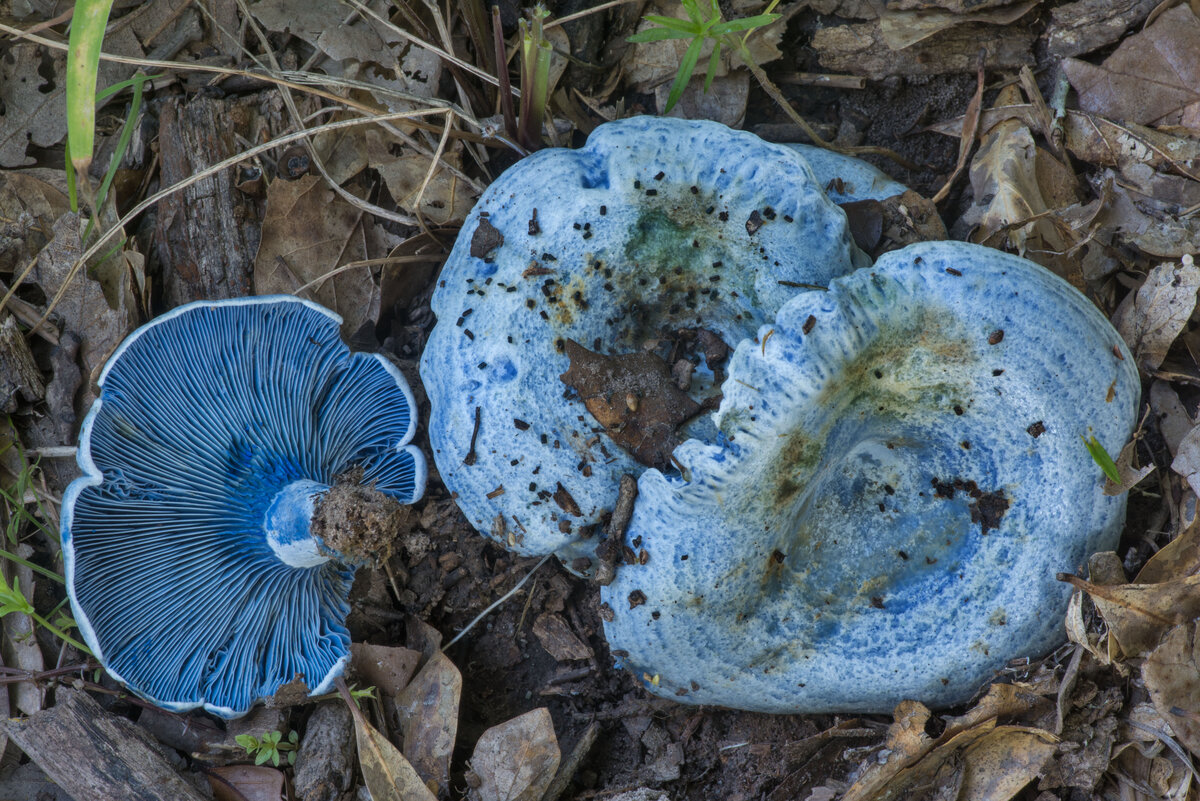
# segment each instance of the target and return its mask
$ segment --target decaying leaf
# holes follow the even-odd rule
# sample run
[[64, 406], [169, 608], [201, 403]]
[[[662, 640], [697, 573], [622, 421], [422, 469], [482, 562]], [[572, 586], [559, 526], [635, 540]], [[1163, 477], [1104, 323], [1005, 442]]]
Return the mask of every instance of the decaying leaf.
[[982, 48], [985, 62], [989, 70], [1015, 69], [1034, 62], [1031, 50], [1034, 40], [1033, 32], [1018, 26], [1004, 30], [1004, 36], [996, 36], [996, 26], [978, 23], [970, 23], [945, 29], [903, 50], [895, 51], [885, 42], [879, 20], [863, 23], [833, 26], [818, 29], [813, 35], [812, 44], [823, 66], [833, 72], [843, 72], [879, 80], [898, 75], [930, 75], [973, 72]]
[[403, 754], [382, 734], [368, 722], [362, 712], [354, 705], [353, 711], [360, 766], [364, 781], [373, 801], [437, 801], [436, 795], [432, 793]]
[[669, 465], [671, 455], [678, 443], [677, 428], [700, 412], [702, 407], [675, 384], [671, 371], [665, 361], [654, 353], [640, 352], [610, 356], [595, 353], [573, 341], [566, 341], [566, 353], [570, 360], [570, 367], [560, 378], [579, 395], [587, 409], [613, 440], [641, 463], [650, 467], [663, 468]]
[[318, 0], [314, 2], [291, 2], [287, 0], [261, 0], [249, 8], [251, 12], [267, 30], [290, 33], [316, 47], [334, 60], [369, 61], [390, 66], [393, 56], [390, 46], [401, 39], [372, 17], [351, 13], [350, 7]]
[[69, 210], [68, 198], [58, 187], [33, 175], [15, 171], [0, 173], [0, 273], [18, 273], [30, 259], [51, 240], [53, 223]]
[[1155, 707], [1164, 720], [1168, 721], [1177, 738], [1194, 754], [1200, 755], [1200, 684], [1200, 639], [1196, 637], [1198, 624], [1189, 622], [1174, 627], [1168, 631], [1156, 648], [1150, 653], [1142, 667], [1142, 676]]
[[1146, 29], [1129, 37], [1099, 66], [1072, 59], [1063, 61], [1063, 69], [1079, 96], [1080, 105], [1084, 110], [1108, 117], [1144, 124], [1167, 125], [1179, 124], [1200, 129], [1200, 60], [1194, 56], [1200, 49], [1200, 21], [1187, 3], [1177, 5], [1164, 13]]
[[1129, 295], [1113, 317], [1113, 324], [1133, 352], [1138, 366], [1144, 372], [1152, 372], [1161, 365], [1169, 348], [1186, 324], [1196, 306], [1197, 293], [1200, 288], [1200, 267], [1196, 266], [1190, 256], [1186, 256], [1179, 262], [1161, 264], [1153, 268], [1135, 295]]
[[1082, 55], [1115, 42], [1129, 30], [1143, 21], [1156, 6], [1160, 5], [1159, 0], [1078, 0], [1049, 8], [1050, 19], [1044, 34], [1048, 53], [1057, 58]]
[[538, 708], [485, 731], [478, 740], [471, 761], [471, 769], [480, 782], [477, 791], [479, 801], [539, 801], [552, 781], [560, 761], [560, 752], [550, 715], [546, 708]]
[[[705, 76], [697, 70], [668, 116], [690, 119], [710, 119], [738, 129], [744, 122], [749, 95], [750, 75], [747, 70], [736, 70], [724, 76], [715, 78], [705, 91]], [[665, 108], [670, 94], [670, 84], [662, 83], [654, 90], [657, 107], [661, 110]]]
[[1184, 477], [1193, 492], [1200, 496], [1200, 425], [1191, 429], [1183, 438], [1179, 444], [1177, 452], [1171, 464], [1172, 471]]
[[436, 225], [461, 224], [477, 199], [477, 194], [471, 186], [448, 168], [461, 168], [461, 154], [453, 151], [445, 153], [430, 176], [431, 159], [427, 156], [412, 152], [392, 153], [393, 144], [386, 141], [379, 131], [370, 130], [366, 134], [368, 162], [383, 178], [393, 199], [400, 208], [411, 214], [419, 212], [431, 223]]
[[1172, 458], [1176, 455], [1183, 439], [1195, 424], [1182, 403], [1178, 394], [1167, 381], [1156, 379], [1151, 384], [1149, 395], [1150, 406], [1159, 431], [1165, 440]]
[[422, 779], [438, 788], [449, 787], [449, 767], [457, 732], [459, 706], [462, 688], [462, 676], [455, 665], [440, 650], [432, 656], [395, 699], [400, 721], [405, 755]]
[[1174, 625], [1188, 621], [1200, 615], [1200, 576], [1189, 576], [1160, 583], [1106, 586], [1092, 583], [1077, 577], [1064, 575], [1060, 578], [1087, 592], [1108, 626], [1110, 633], [1126, 657], [1136, 657], [1156, 646], [1164, 631]]
[[254, 285], [256, 294], [300, 294], [336, 311], [344, 320], [343, 333], [350, 336], [366, 323], [376, 321], [379, 309], [379, 288], [375, 276], [378, 269], [362, 265], [326, 278], [337, 267], [352, 262], [382, 256], [381, 237], [374, 224], [362, 212], [329, 189], [318, 176], [305, 176], [295, 181], [276, 180], [269, 187], [261, 240], [254, 267]]
[[572, 631], [562, 616], [548, 611], [536, 617], [532, 628], [533, 632], [547, 652], [560, 662], [565, 661], [592, 659], [594, 656], [591, 649]]
[[379, 695], [384, 697], [397, 695], [409, 684], [421, 660], [421, 652], [406, 648], [385, 646], [362, 643], [351, 643], [351, 654], [354, 672], [362, 682], [377, 689]]
[[953, 10], [931, 9], [923, 4], [919, 9], [902, 10], [890, 3], [884, 7], [879, 17], [881, 34], [888, 46], [894, 50], [901, 50], [944, 30], [968, 23], [983, 23], [993, 25], [1008, 25], [1022, 17], [1038, 4], [1036, 0], [1026, 0], [1015, 4], [989, 8], [984, 4], [971, 3], [969, 7]]
[[285, 779], [284, 774], [278, 769], [266, 766], [242, 765], [231, 765], [210, 769], [206, 774], [213, 791], [214, 801], [278, 801], [283, 795]]
[[[0, 61], [0, 106], [6, 110], [0, 117], [0, 166], [7, 167], [23, 166], [34, 163], [34, 159], [26, 156], [26, 146], [50, 147], [60, 142], [67, 133], [62, 76], [65, 70], [65, 54], [50, 55], [40, 46], [30, 43], [19, 43], [9, 46], [4, 59]], [[49, 61], [49, 74], [58, 78], [47, 77], [42, 62], [44, 57]]]
[[1137, 443], [1136, 439], [1129, 442], [1124, 446], [1115, 460], [1113, 465], [1119, 480], [1114, 482], [1111, 477], [1106, 477], [1106, 482], [1103, 491], [1105, 495], [1114, 496], [1126, 493], [1149, 475], [1155, 470], [1155, 466], [1152, 462], [1141, 467], [1134, 467], [1133, 462], [1136, 455]]

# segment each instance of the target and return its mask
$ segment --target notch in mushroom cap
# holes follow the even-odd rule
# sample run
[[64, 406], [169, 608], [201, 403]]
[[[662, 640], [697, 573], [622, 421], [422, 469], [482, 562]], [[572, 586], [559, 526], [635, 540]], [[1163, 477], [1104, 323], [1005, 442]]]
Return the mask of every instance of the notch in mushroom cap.
[[683, 701], [773, 712], [886, 712], [908, 697], [939, 706], [964, 702], [1012, 657], [1038, 657], [1063, 639], [1062, 621], [1071, 589], [1054, 578], [1115, 545], [1124, 519], [1125, 498], [1103, 494], [1104, 477], [1079, 438], [1094, 436], [1111, 452], [1118, 452], [1135, 427], [1140, 387], [1134, 363], [1120, 337], [1093, 305], [1059, 278], [1023, 259], [958, 241], [913, 245], [785, 305], [773, 324], [736, 348], [718, 415], [723, 444], [683, 443], [675, 453], [689, 481], [648, 470], [642, 476], [627, 543], [646, 557], [623, 567], [601, 596], [613, 612], [604, 629], [609, 643], [640, 676], [657, 677], [648, 690]]
[[[647, 342], [682, 329], [704, 330], [731, 346], [752, 333], [806, 285], [822, 285], [865, 260], [850, 241], [844, 214], [825, 195], [803, 159], [792, 150], [712, 122], [639, 117], [598, 126], [581, 150], [543, 149], [513, 166], [488, 188], [466, 222], [431, 299], [438, 321], [422, 357], [422, 377], [431, 401], [431, 443], [440, 474], [473, 526], [512, 550], [529, 555], [556, 551], [566, 562], [589, 555], [596, 543], [583, 538], [615, 500], [619, 475], [645, 469], [617, 445], [559, 378], [571, 365], [570, 342], [604, 355], [640, 353]], [[689, 391], [697, 402], [715, 393], [711, 371], [704, 381], [701, 367]], [[705, 414], [688, 428], [688, 435], [710, 438], [716, 434]]]
[[427, 477], [424, 456], [410, 443], [416, 427], [413, 397], [400, 371], [381, 355], [352, 354], [339, 338], [340, 317], [316, 304], [289, 296], [187, 304], [139, 328], [115, 352], [100, 377], [101, 392], [82, 426], [77, 459], [84, 475], [71, 484], [64, 498], [61, 530], [68, 592], [81, 635], [109, 672], [139, 695], [174, 712], [200, 707], [224, 718], [236, 717], [298, 676], [317, 693], [326, 692], [348, 661], [347, 600], [356, 563], [367, 561], [379, 542], [367, 540], [352, 552], [354, 536], [314, 538], [310, 524], [339, 529], [341, 494], [368, 496], [386, 528], [397, 507], [420, 498]]

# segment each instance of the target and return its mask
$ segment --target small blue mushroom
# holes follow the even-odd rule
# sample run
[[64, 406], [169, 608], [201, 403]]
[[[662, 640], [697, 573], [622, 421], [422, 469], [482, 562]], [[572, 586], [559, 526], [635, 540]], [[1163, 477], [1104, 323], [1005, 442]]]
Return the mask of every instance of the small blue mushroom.
[[[805, 286], [823, 285], [866, 261], [851, 241], [843, 212], [828, 199], [803, 158], [794, 150], [712, 122], [638, 117], [598, 126], [581, 150], [547, 149], [522, 160], [490, 185], [468, 219], [439, 279], [431, 304], [439, 320], [424, 351], [421, 372], [431, 403], [430, 442], [440, 475], [474, 527], [519, 554], [557, 553], [567, 562], [592, 555], [597, 540], [586, 538], [615, 501], [619, 476], [645, 468], [614, 443], [560, 380], [570, 363], [567, 352], [571, 342], [604, 355], [637, 352], [666, 331], [703, 327], [731, 346], [752, 334]], [[695, 400], [714, 388], [712, 373], [700, 368], [690, 390]], [[710, 440], [717, 434], [706, 414], [687, 427], [688, 435]]]
[[315, 304], [289, 296], [187, 304], [138, 329], [116, 350], [99, 379], [101, 392], [82, 426], [77, 459], [83, 475], [69, 486], [64, 498], [61, 530], [68, 594], [82, 637], [111, 675], [154, 704], [179, 712], [201, 707], [221, 717], [234, 718], [299, 676], [318, 694], [328, 691], [349, 658], [349, 636], [344, 623], [355, 565], [364, 555], [339, 551], [313, 534], [314, 515], [347, 475], [399, 504], [410, 504], [423, 494], [427, 468], [422, 454], [410, 444], [416, 425], [413, 397], [401, 373], [381, 355], [352, 354], [339, 338], [340, 317]]
[[619, 568], [615, 582], [602, 589], [608, 643], [653, 693], [686, 702], [769, 712], [887, 712], [905, 698], [946, 706], [966, 701], [1012, 658], [1040, 656], [1063, 639], [1062, 622], [1071, 588], [1054, 580], [1057, 571], [1074, 572], [1093, 552], [1114, 548], [1124, 519], [1126, 497], [1103, 494], [1104, 477], [1079, 438], [1095, 437], [1111, 454], [1121, 450], [1135, 425], [1141, 387], [1131, 354], [1103, 315], [1071, 286], [1029, 261], [959, 241], [915, 244], [783, 305], [775, 320], [735, 349], [716, 422], [722, 439], [714, 444], [689, 439], [674, 451], [683, 476], [643, 472], [626, 543], [641, 558]]

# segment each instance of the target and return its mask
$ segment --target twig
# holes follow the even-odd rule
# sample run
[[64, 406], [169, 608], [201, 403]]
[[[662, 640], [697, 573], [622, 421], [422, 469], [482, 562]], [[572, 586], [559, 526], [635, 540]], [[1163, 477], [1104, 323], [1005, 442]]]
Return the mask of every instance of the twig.
[[534, 574], [544, 564], [550, 559], [553, 554], [547, 554], [509, 591], [490, 605], [472, 620], [454, 637], [442, 647], [443, 653], [465, 635], [486, 616], [501, 605], [517, 592]]

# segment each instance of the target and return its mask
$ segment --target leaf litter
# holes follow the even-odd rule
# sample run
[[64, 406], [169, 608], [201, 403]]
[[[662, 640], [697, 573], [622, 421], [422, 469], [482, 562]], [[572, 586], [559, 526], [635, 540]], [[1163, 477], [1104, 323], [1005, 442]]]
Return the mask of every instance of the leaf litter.
[[[631, 676], [611, 670], [594, 589], [557, 569], [544, 570], [444, 654], [439, 630], [454, 633], [525, 577], [533, 564], [483, 543], [434, 483], [413, 539], [380, 571], [361, 572], [350, 623], [355, 640], [356, 707], [347, 719], [308, 705], [302, 679], [267, 708], [224, 730], [204, 718], [141, 710], [139, 728], [213, 770], [244, 797], [277, 796], [281, 770], [256, 774], [234, 761], [233, 734], [301, 730], [301, 754], [316, 770], [299, 798], [337, 797], [360, 783], [378, 798], [787, 798], [952, 798], [1197, 797], [1190, 761], [1197, 746], [1197, 618], [1200, 354], [1195, 312], [1200, 201], [1193, 12], [1186, 3], [1152, 12], [1148, 2], [1058, 4], [1039, 28], [1027, 3], [873, 3], [813, 0], [786, 5], [783, 22], [750, 38], [751, 53], [800, 111], [841, 146], [878, 145], [898, 150], [922, 169], [902, 175], [914, 189], [880, 210], [872, 226], [873, 251], [940, 234], [943, 219], [955, 235], [1022, 253], [1070, 279], [1111, 313], [1146, 378], [1148, 410], [1137, 437], [1114, 460], [1132, 509], [1121, 552], [1093, 557], [1064, 622], [1071, 643], [1045, 659], [1008, 667], [974, 706], [939, 714], [906, 702], [893, 719], [781, 718], [677, 706], [644, 698]], [[284, 119], [279, 94], [249, 71], [211, 82], [257, 129], [242, 147], [327, 119], [446, 103], [457, 106], [453, 125], [415, 121], [317, 135], [315, 149], [340, 194], [305, 166], [288, 181], [286, 166], [306, 151], [280, 145], [254, 162], [258, 177], [243, 175], [258, 291], [301, 292], [338, 310], [354, 342], [388, 351], [411, 379], [431, 317], [426, 299], [438, 265], [481, 187], [516, 157], [481, 124], [499, 109], [497, 90], [479, 74], [495, 61], [487, 15], [426, 4], [287, 5], [264, 1], [249, 8], [282, 66], [325, 95], [294, 89], [305, 120]], [[23, 42], [6, 62], [0, 152], [0, 295], [43, 379], [45, 398], [15, 394], [0, 489], [22, 488], [0, 517], [23, 560], [55, 568], [54, 504], [70, 476], [70, 461], [44, 454], [71, 442], [97, 367], [122, 335], [160, 305], [155, 247], [135, 225], [79, 270], [81, 223], [66, 209], [56, 98], [62, 51]], [[595, 11], [604, 40], [590, 48], [574, 23], [551, 28], [558, 84], [546, 141], [566, 143], [607, 117], [661, 111], [678, 65], [679, 43], [627, 46], [643, 11], [686, 17], [677, 2], [648, 8], [617, 6]], [[672, 395], [686, 376], [667, 360], [630, 370], [581, 355], [571, 380], [598, 424], [665, 464], [691, 407]], [[160, 0], [118, 18], [105, 49], [137, 57], [172, 40], [181, 65], [159, 83], [194, 93], [211, 52], [264, 58], [251, 36], [230, 48], [231, 28], [194, 20], [177, 1]], [[675, 113], [715, 117], [795, 141], [790, 118], [756, 98], [745, 67], [726, 53], [713, 92], [694, 80]], [[85, 655], [56, 651], [44, 632], [4, 632], [29, 653], [0, 667], [13, 710], [34, 711], [63, 674], [97, 691], [91, 670], [47, 675]], [[22, 568], [21, 585], [44, 612], [62, 597], [51, 580]], [[153, 176], [146, 172], [120, 189], [104, 224], [144, 195]], [[351, 776], [332, 743], [353, 729], [361, 775]], [[511, 52], [518, 39], [515, 8], [502, 7], [501, 36]], [[1076, 93], [1063, 102], [1055, 64], [1042, 53], [1071, 57], [1063, 68]], [[763, 13], [765, 4], [739, 0], [724, 8], [727, 17]], [[66, 284], [48, 325], [28, 333]], [[120, 102], [110, 102], [101, 124], [121, 123]], [[114, 708], [132, 718], [140, 707], [122, 698]], [[61, 22], [39, 32], [61, 43]], [[43, 533], [20, 510], [52, 522]], [[965, 179], [954, 169], [973, 150]], [[976, 93], [981, 48], [985, 88]]]

